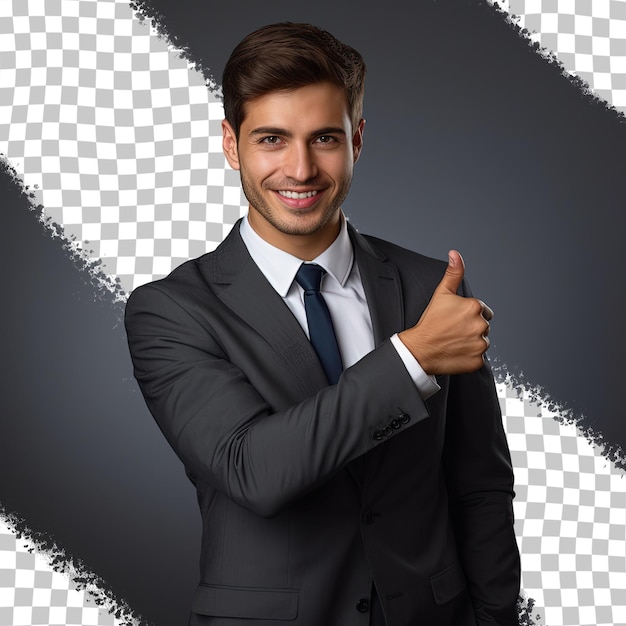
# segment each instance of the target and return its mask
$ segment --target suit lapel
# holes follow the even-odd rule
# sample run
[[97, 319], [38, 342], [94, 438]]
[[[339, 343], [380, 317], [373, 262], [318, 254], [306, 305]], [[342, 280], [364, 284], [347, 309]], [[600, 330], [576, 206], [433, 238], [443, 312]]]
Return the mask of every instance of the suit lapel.
[[239, 222], [237, 222], [227, 237], [214, 253], [206, 256], [202, 269], [206, 279], [215, 286], [218, 297], [235, 313], [259, 333], [266, 341], [269, 349], [276, 350], [285, 366], [280, 378], [302, 398], [309, 397], [328, 384], [325, 374], [317, 356], [305, 333], [283, 300], [272, 287], [250, 256], [239, 234]]
[[385, 256], [377, 250], [361, 235], [349, 225], [349, 230], [355, 254], [355, 259], [358, 265], [371, 317], [374, 336], [374, 341], [376, 346], [397, 332], [404, 329], [404, 310], [402, 293], [398, 271], [395, 265], [387, 260]]

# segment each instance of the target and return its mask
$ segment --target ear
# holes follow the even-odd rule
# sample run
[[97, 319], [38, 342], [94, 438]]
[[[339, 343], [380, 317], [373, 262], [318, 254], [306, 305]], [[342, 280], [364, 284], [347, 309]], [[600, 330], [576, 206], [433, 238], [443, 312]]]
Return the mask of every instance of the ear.
[[366, 120], [362, 118], [359, 123], [356, 130], [353, 135], [352, 141], [353, 151], [353, 162], [355, 165], [358, 160], [363, 146], [363, 136], [365, 121]]
[[236, 135], [233, 128], [227, 120], [223, 120], [222, 124], [223, 142], [222, 142], [224, 154], [231, 167], [235, 170], [239, 170], [240, 168], [237, 145]]

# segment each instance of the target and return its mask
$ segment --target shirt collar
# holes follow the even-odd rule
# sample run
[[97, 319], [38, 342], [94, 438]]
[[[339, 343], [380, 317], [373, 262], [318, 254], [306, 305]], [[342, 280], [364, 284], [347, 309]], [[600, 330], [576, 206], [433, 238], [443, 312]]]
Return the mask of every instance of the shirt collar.
[[[250, 225], [246, 214], [240, 226], [240, 234], [252, 258], [275, 290], [284, 298], [287, 294], [294, 280], [302, 260], [268, 243], [257, 234]], [[339, 234], [332, 244], [313, 261], [319, 265], [343, 287], [347, 281], [352, 268], [354, 256], [345, 218], [342, 213], [341, 218], [341, 226]]]

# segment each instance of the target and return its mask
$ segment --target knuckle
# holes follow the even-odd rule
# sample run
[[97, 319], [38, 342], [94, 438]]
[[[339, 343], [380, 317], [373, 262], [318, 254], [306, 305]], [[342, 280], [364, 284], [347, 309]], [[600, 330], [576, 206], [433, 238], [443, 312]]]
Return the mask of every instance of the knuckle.
[[483, 311], [483, 304], [480, 300], [476, 299], [470, 299], [468, 307], [470, 312], [475, 315], [481, 315]]
[[475, 317], [467, 326], [467, 330], [470, 335], [476, 337], [480, 337], [485, 334], [489, 332], [489, 325], [480, 317]]

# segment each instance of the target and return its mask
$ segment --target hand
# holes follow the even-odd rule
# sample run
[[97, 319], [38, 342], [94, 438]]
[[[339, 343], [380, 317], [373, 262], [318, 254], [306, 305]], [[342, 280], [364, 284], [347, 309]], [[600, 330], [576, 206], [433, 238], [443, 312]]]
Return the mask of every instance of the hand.
[[417, 324], [411, 328], [399, 333], [399, 337], [416, 359], [427, 374], [444, 374], [448, 375], [474, 372], [483, 365], [484, 354], [489, 347], [489, 321], [493, 316], [493, 312], [483, 301], [473, 298], [464, 298], [456, 294], [464, 275], [464, 265], [462, 257], [458, 251], [452, 249], [449, 253], [449, 263], [443, 278], [435, 290], [429, 303]]

